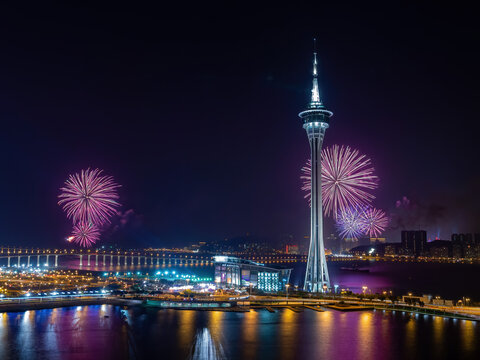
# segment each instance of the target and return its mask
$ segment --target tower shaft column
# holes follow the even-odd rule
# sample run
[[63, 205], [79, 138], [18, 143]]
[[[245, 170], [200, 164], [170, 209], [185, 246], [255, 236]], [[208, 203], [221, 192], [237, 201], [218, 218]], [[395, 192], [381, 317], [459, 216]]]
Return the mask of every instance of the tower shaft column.
[[323, 292], [325, 287], [329, 288], [330, 286], [328, 270], [326, 264], [323, 236], [323, 213], [322, 204], [321, 181], [321, 151], [324, 133], [323, 131], [314, 131], [317, 129], [312, 129], [311, 133], [309, 133], [311, 152], [311, 237], [307, 265], [306, 277], [303, 290], [315, 292]]

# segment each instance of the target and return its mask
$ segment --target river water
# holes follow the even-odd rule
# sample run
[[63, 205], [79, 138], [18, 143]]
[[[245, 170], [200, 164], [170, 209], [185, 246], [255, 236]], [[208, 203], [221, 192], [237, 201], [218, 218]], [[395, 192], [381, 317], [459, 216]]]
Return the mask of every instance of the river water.
[[211, 311], [193, 311], [145, 309], [140, 307], [126, 310], [116, 306], [103, 305], [99, 306], [85, 306], [0, 314], [0, 359], [236, 359], [454, 359], [480, 359], [480, 323], [396, 312], [370, 311], [344, 313], [332, 310], [317, 312], [308, 309], [301, 313], [283, 310], [272, 313], [263, 310], [238, 313]]
[[[115, 306], [104, 305], [52, 309], [0, 314], [0, 359], [223, 359], [321, 359], [420, 359], [437, 358], [480, 359], [480, 323], [397, 312], [370, 311], [346, 313], [334, 311], [316, 312], [308, 309], [301, 313], [283, 310], [272, 313], [262, 310], [243, 313], [161, 310], [140, 308], [125, 309]], [[428, 293], [458, 300], [464, 296], [480, 301], [480, 288], [477, 284], [480, 273], [480, 265], [455, 264], [379, 262], [359, 262], [360, 268], [367, 268], [370, 272], [353, 272], [340, 269], [352, 266], [352, 262], [328, 262], [332, 283], [359, 293], [364, 285], [372, 292], [391, 290], [398, 296], [410, 291], [420, 294]], [[154, 273], [163, 266], [108, 266], [90, 267], [82, 266], [83, 270]], [[213, 266], [198, 266], [166, 267], [179, 273], [213, 278]], [[291, 284], [301, 286], [306, 264], [293, 264]], [[78, 261], [72, 261], [59, 264], [65, 268], [78, 268]]]
[[[370, 293], [381, 293], [385, 291], [390, 291], [399, 296], [412, 292], [418, 295], [428, 294], [454, 300], [458, 300], [464, 297], [480, 301], [480, 287], [477, 282], [480, 277], [480, 264], [459, 264], [426, 262], [407, 262], [361, 261], [329, 261], [328, 266], [332, 285], [337, 284], [342, 288], [358, 293], [362, 292], [362, 287], [367, 286]], [[93, 266], [93, 261], [91, 267], [78, 265], [78, 258], [60, 262], [61, 267], [107, 272], [137, 272], [153, 274], [159, 270], [165, 269], [174, 270], [178, 273], [214, 278], [214, 266], [201, 265], [163, 266], [150, 265], [146, 266], [108, 266]], [[293, 268], [290, 283], [294, 286], [302, 287], [306, 263], [288, 263], [281, 266]], [[341, 267], [352, 267], [354, 263], [361, 269], [368, 269], [370, 272], [358, 272], [342, 270]]]

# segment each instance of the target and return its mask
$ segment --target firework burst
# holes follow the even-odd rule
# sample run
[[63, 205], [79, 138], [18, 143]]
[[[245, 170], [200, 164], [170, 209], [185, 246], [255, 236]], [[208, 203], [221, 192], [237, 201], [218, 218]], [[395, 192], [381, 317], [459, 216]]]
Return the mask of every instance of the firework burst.
[[100, 232], [97, 226], [91, 223], [80, 222], [73, 226], [72, 236], [68, 238], [72, 238], [71, 242], [76, 243], [83, 247], [90, 247], [98, 241], [100, 236]]
[[376, 208], [369, 207], [361, 211], [359, 215], [362, 222], [365, 228], [365, 233], [370, 237], [379, 237], [385, 230], [389, 223], [389, 219], [384, 211]]
[[[362, 207], [369, 204], [375, 197], [370, 191], [378, 188], [378, 178], [374, 173], [374, 169], [371, 164], [371, 160], [364, 155], [360, 155], [358, 150], [354, 150], [349, 147], [335, 145], [322, 150], [321, 177], [322, 175], [322, 201], [324, 213], [327, 217], [331, 215], [336, 219], [341, 212], [343, 212], [350, 207]], [[302, 174], [301, 178], [303, 182], [301, 189], [308, 193], [304, 196], [310, 200], [311, 196], [311, 162], [309, 159], [305, 166], [301, 168]]]
[[344, 238], [348, 238], [355, 239], [365, 233], [366, 228], [364, 223], [361, 217], [361, 210], [357, 208], [351, 207], [339, 211], [336, 218], [336, 226], [339, 231], [339, 235]]
[[87, 169], [70, 176], [61, 189], [60, 199], [58, 203], [66, 213], [68, 218], [72, 220], [74, 224], [83, 223], [91, 223], [97, 225], [103, 225], [110, 222], [109, 218], [116, 213], [116, 208], [120, 205], [117, 201], [119, 197], [116, 190], [121, 186], [116, 184], [111, 176], [102, 175], [102, 170], [97, 169], [93, 170]]

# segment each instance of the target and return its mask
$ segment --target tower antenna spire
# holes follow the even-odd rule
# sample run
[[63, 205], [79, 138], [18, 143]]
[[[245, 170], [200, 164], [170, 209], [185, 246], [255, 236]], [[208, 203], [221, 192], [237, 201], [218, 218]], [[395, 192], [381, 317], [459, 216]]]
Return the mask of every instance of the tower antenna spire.
[[317, 67], [317, 63], [316, 42], [316, 38], [314, 38], [313, 41], [314, 42], [313, 47], [313, 80], [312, 93], [310, 106], [313, 107], [321, 106], [322, 104], [320, 97], [319, 91], [318, 80], [317, 76], [318, 76]]

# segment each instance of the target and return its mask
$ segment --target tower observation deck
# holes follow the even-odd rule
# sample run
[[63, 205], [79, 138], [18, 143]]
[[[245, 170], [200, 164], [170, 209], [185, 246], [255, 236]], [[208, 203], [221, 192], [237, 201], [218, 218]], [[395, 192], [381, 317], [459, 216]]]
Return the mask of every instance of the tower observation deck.
[[313, 65], [313, 85], [310, 104], [306, 110], [299, 113], [299, 117], [303, 120], [303, 128], [306, 130], [310, 145], [311, 153], [311, 232], [309, 249], [304, 286], [304, 290], [312, 292], [326, 292], [330, 287], [330, 282], [325, 253], [323, 235], [323, 222], [321, 174], [321, 151], [326, 129], [329, 127], [330, 117], [334, 114], [325, 108], [320, 97], [318, 82], [317, 61], [316, 52], [314, 52]]

